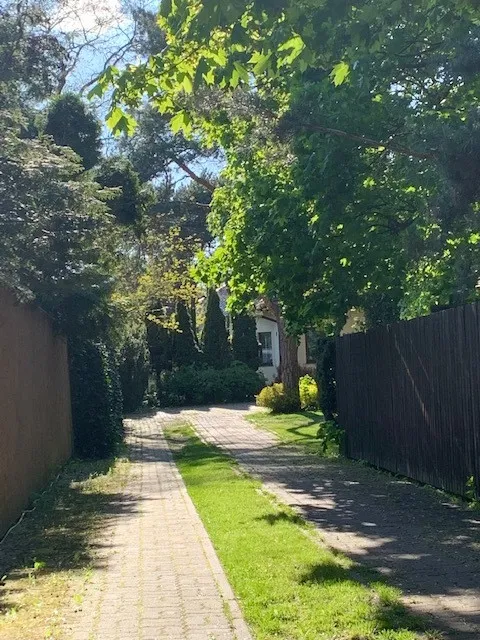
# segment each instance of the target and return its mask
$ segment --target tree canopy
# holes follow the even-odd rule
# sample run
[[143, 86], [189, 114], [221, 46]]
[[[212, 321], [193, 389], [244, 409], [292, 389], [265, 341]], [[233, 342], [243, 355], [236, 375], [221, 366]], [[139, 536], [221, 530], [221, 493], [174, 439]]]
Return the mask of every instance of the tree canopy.
[[66, 93], [55, 98], [49, 105], [45, 128], [45, 133], [51, 136], [57, 145], [72, 148], [80, 157], [85, 169], [90, 169], [97, 163], [100, 157], [100, 123], [96, 116], [90, 112], [85, 104], [76, 94]]
[[125, 225], [139, 225], [146, 208], [153, 196], [149, 189], [143, 187], [138, 175], [129, 160], [120, 156], [104, 158], [95, 172], [95, 177], [98, 183], [104, 187], [112, 188], [116, 190], [108, 202], [109, 209], [119, 223]]
[[160, 12], [160, 25], [165, 30], [166, 46], [161, 54], [125, 71], [113, 70], [99, 80], [98, 92], [114, 82], [111, 117], [113, 129], [127, 126], [121, 105], [135, 106], [146, 94], [152, 107], [171, 116], [171, 129], [201, 139], [205, 145], [221, 145], [227, 163], [211, 205], [210, 226], [220, 245], [212, 257], [200, 261], [199, 272], [205, 280], [227, 282], [234, 302], [241, 304], [255, 293], [276, 297], [293, 332], [327, 319], [338, 330], [349, 307], [364, 306], [369, 324], [426, 313], [437, 304], [456, 304], [476, 298], [479, 273], [478, 179], [479, 133], [477, 64], [480, 11], [476, 2], [449, 0], [335, 2], [319, 0], [300, 6], [296, 2], [209, 3], [163, 1]]

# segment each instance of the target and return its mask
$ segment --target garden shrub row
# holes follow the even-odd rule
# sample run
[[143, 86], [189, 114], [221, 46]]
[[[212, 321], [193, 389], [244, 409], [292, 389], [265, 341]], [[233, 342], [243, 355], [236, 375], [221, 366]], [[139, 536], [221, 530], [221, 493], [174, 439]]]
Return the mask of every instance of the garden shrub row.
[[200, 405], [216, 403], [241, 402], [253, 399], [256, 394], [261, 390], [265, 383], [263, 376], [243, 363], [239, 362], [234, 362], [229, 366], [222, 369], [218, 369], [208, 366], [185, 366], [169, 372], [164, 372], [157, 382], [158, 388], [158, 399], [161, 406], [177, 406]]

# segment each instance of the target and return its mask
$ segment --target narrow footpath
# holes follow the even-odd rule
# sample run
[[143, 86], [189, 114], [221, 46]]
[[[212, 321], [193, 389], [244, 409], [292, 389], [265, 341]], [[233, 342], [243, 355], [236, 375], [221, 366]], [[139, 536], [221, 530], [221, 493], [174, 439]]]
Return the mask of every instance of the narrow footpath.
[[330, 461], [303, 454], [297, 448], [281, 445], [273, 434], [256, 428], [244, 419], [245, 413], [253, 408], [233, 406], [157, 413], [157, 419], [163, 422], [173, 419], [188, 421], [193, 424], [201, 438], [227, 451], [247, 469], [262, 480], [267, 488], [317, 526], [327, 544], [365, 565], [374, 569], [403, 591], [405, 604], [415, 612], [429, 618], [432, 627], [443, 629], [446, 638], [454, 640], [478, 640], [480, 636], [480, 512], [468, 510], [445, 499], [440, 494], [406, 481], [348, 461]]
[[73, 640], [251, 640], [250, 634], [207, 534], [188, 495], [162, 433], [162, 418], [137, 418], [126, 422], [133, 448], [133, 459], [131, 479], [123, 496], [134, 508], [113, 520], [98, 543], [98, 558], [85, 598], [73, 616], [70, 624]]

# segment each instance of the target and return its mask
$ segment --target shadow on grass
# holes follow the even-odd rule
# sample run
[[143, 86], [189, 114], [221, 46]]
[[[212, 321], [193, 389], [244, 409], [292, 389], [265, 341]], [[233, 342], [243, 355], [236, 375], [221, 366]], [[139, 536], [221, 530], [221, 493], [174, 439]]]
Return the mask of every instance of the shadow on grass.
[[294, 513], [290, 514], [285, 512], [280, 512], [273, 514], [269, 514], [255, 518], [258, 520], [262, 520], [266, 522], [271, 526], [273, 526], [279, 523], [287, 522], [301, 526], [306, 526], [305, 520], [300, 516]]
[[300, 576], [299, 581], [300, 584], [324, 584], [328, 582], [338, 582], [349, 581], [353, 583], [358, 582], [358, 578], [351, 569], [343, 566], [336, 560], [333, 558], [329, 560], [327, 558], [321, 563], [314, 566], [307, 572]]
[[26, 514], [23, 520], [9, 535], [0, 547], [0, 589], [0, 614], [10, 607], [9, 596], [24, 588], [24, 584], [18, 581], [33, 576], [102, 566], [96, 555], [95, 534], [106, 527], [109, 522], [119, 517], [128, 517], [135, 513], [138, 498], [130, 499], [122, 493], [119, 479], [110, 473], [113, 465], [113, 460], [97, 461], [72, 461], [67, 464], [57, 481], [35, 503], [35, 511]]
[[[407, 630], [415, 633], [428, 631], [430, 628], [428, 620], [412, 613], [399, 599], [397, 594], [383, 577], [373, 570], [357, 565], [349, 567], [342, 566], [339, 561], [326, 559], [320, 563], [314, 566], [299, 578], [299, 584], [320, 584], [325, 586], [329, 584], [341, 586], [361, 584], [371, 590], [371, 601], [372, 609], [367, 619], [375, 621], [375, 628], [387, 631]], [[435, 637], [441, 637], [438, 633]]]

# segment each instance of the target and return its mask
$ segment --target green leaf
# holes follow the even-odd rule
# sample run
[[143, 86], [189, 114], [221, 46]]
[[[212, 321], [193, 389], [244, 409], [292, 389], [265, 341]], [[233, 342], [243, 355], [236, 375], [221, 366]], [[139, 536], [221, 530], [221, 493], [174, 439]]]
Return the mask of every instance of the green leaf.
[[210, 67], [206, 60], [202, 57], [199, 62], [195, 71], [193, 82], [193, 86], [196, 90], [202, 84], [204, 79], [207, 75], [210, 70]]
[[239, 83], [240, 77], [237, 71], [234, 69], [230, 77], [229, 82], [230, 87], [235, 89], [238, 85]]
[[117, 125], [123, 115], [123, 110], [118, 106], [112, 108], [107, 117], [106, 122], [108, 127], [113, 130]]
[[212, 53], [212, 57], [217, 64], [224, 67], [227, 61], [227, 57], [226, 53], [224, 49], [218, 49], [218, 50]]
[[259, 75], [263, 73], [267, 67], [272, 54], [272, 52], [264, 53], [259, 52], [255, 52], [250, 59], [249, 62], [254, 65], [253, 68], [253, 74]]
[[171, 118], [170, 122], [170, 126], [174, 134], [178, 133], [183, 127], [184, 125], [185, 112], [184, 111], [180, 111]]
[[300, 35], [295, 35], [279, 47], [279, 51], [291, 51], [291, 53], [286, 57], [286, 61], [290, 63], [294, 61], [302, 52], [305, 46], [304, 42]]
[[120, 107], [116, 106], [110, 112], [106, 119], [107, 126], [111, 129], [114, 135], [119, 135], [123, 133], [129, 136], [132, 135], [136, 127], [136, 120], [130, 115], [122, 110]]
[[94, 96], [101, 97], [104, 95], [105, 87], [100, 83], [98, 83], [88, 92], [87, 97], [90, 101]]
[[188, 93], [192, 93], [193, 89], [193, 84], [191, 76], [189, 74], [185, 74], [185, 75], [183, 79], [182, 86], [185, 92]]
[[330, 74], [330, 78], [331, 78], [335, 86], [339, 86], [345, 82], [348, 77], [350, 73], [350, 68], [349, 64], [343, 61], [334, 66]]
[[236, 61], [233, 62], [234, 66], [239, 76], [243, 81], [248, 83], [249, 81], [249, 74], [247, 69], [240, 63]]
[[480, 241], [480, 234], [478, 233], [472, 233], [469, 237], [468, 239], [468, 243], [471, 244], [478, 244]]
[[178, 133], [179, 131], [183, 131], [187, 132], [191, 126], [191, 118], [189, 114], [185, 110], [181, 110], [173, 116], [170, 122], [170, 126], [174, 134]]
[[160, 16], [164, 17], [168, 17], [171, 14], [172, 10], [172, 0], [162, 0], [161, 3], [159, 12]]

